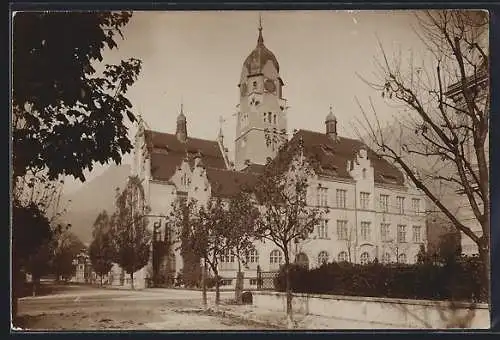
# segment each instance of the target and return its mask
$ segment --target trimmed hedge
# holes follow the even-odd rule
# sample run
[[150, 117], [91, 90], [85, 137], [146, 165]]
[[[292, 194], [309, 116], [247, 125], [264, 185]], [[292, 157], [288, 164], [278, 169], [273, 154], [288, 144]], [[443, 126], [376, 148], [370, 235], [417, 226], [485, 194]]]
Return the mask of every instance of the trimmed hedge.
[[[322, 294], [413, 299], [466, 301], [473, 302], [488, 302], [487, 286], [482, 282], [483, 276], [480, 261], [476, 258], [466, 258], [459, 261], [443, 264], [424, 263], [411, 265], [387, 265], [374, 262], [366, 265], [353, 264], [345, 262], [325, 264], [318, 268], [308, 270], [295, 264], [290, 266], [292, 292], [300, 293]], [[284, 266], [274, 281], [276, 290], [284, 292], [286, 283]]]

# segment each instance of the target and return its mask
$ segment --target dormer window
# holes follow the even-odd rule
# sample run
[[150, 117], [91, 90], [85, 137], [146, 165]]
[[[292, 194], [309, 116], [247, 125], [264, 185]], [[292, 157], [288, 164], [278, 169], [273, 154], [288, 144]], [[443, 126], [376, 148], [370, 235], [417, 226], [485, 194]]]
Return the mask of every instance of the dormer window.
[[382, 179], [386, 182], [388, 183], [395, 184], [397, 183], [397, 181], [396, 177], [395, 177], [391, 175], [381, 175]]

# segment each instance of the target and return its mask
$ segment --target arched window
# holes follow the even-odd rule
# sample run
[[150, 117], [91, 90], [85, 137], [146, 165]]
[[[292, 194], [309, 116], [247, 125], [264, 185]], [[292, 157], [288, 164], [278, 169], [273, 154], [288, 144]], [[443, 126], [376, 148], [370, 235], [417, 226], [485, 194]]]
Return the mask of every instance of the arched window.
[[256, 249], [253, 249], [249, 251], [247, 257], [247, 263], [251, 264], [256, 263], [258, 263], [259, 257], [258, 258], [258, 253]]
[[398, 258], [398, 262], [404, 264], [408, 261], [407, 260], [406, 254], [402, 253], [403, 254], [400, 254]]
[[367, 171], [366, 168], [363, 168], [362, 171], [362, 178], [365, 179], [366, 179], [367, 175]]
[[328, 263], [329, 259], [329, 255], [328, 252], [324, 251], [321, 251], [318, 255], [318, 265], [320, 265]]
[[281, 250], [276, 249], [270, 252], [270, 264], [275, 266], [279, 266], [282, 262], [282, 255], [280, 251]]
[[338, 254], [338, 262], [346, 262], [348, 260], [348, 256], [347, 252], [343, 251]]
[[277, 122], [277, 117], [275, 113], [273, 116], [273, 124], [276, 124]]
[[364, 264], [368, 264], [370, 260], [370, 256], [368, 252], [363, 252], [360, 257], [360, 263], [364, 265]]
[[383, 254], [382, 259], [382, 263], [383, 263], [387, 264], [391, 262], [391, 255], [387, 252]]

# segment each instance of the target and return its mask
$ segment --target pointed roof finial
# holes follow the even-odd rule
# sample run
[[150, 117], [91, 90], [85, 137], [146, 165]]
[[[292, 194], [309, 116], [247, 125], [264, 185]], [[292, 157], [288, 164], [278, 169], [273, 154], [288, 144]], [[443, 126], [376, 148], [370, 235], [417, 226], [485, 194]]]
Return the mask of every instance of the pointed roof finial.
[[329, 110], [329, 114], [327, 116], [325, 121], [327, 122], [332, 121], [336, 121], [336, 118], [334, 114], [333, 113], [333, 108], [331, 104], [330, 103]]
[[224, 124], [225, 120], [221, 115], [219, 118], [219, 132], [218, 136], [219, 138], [223, 138], [223, 131], [222, 126], [223, 128], [223, 122]]
[[262, 25], [262, 15], [259, 11], [259, 24], [258, 31], [259, 29], [258, 45], [262, 45], [263, 44]]
[[180, 112], [177, 119], [179, 121], [186, 121], [186, 117], [183, 111], [183, 99], [181, 98]]

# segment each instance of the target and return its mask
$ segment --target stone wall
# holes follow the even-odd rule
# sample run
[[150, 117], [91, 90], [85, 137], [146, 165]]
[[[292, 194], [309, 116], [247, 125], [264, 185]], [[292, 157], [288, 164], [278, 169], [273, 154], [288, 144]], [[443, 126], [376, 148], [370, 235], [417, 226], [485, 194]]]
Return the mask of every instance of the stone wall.
[[[293, 313], [313, 315], [347, 321], [359, 322], [359, 329], [392, 328], [397, 329], [420, 328], [446, 329], [451, 328], [469, 328], [484, 329], [490, 327], [489, 309], [487, 304], [454, 303], [439, 301], [411, 300], [382, 298], [320, 295], [294, 294], [293, 303]], [[260, 308], [282, 312], [286, 312], [286, 294], [277, 292], [253, 292], [253, 304]]]

